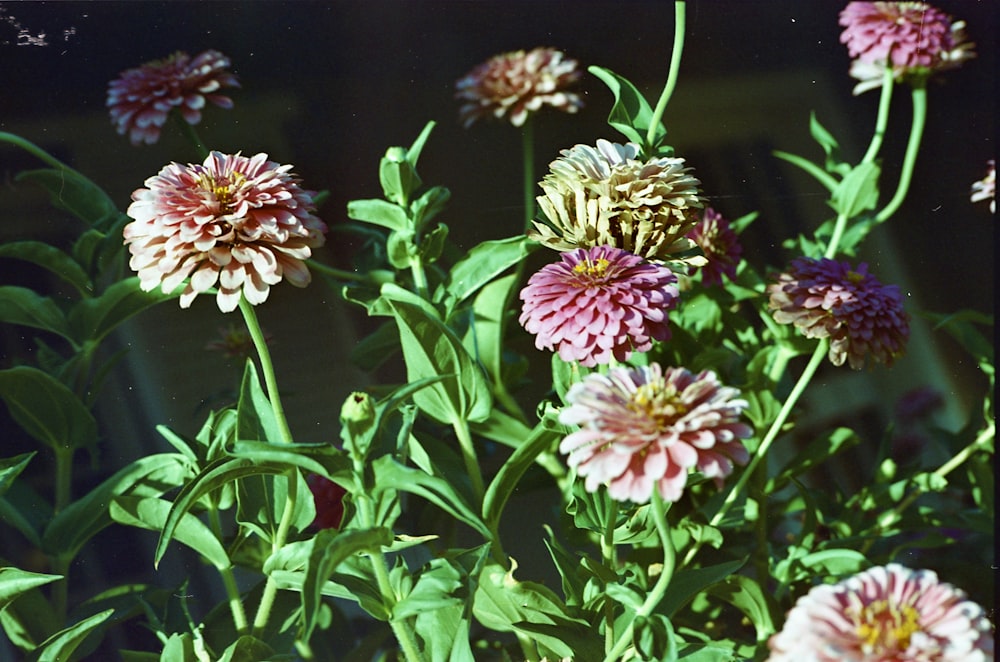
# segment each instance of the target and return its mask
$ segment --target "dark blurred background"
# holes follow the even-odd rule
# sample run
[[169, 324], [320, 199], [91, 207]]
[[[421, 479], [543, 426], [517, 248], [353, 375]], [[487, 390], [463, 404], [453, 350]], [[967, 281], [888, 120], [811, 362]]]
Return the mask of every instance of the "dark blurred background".
[[[209, 146], [224, 151], [267, 152], [275, 161], [293, 163], [307, 188], [332, 192], [320, 215], [332, 228], [345, 221], [347, 200], [380, 196], [377, 162], [389, 145], [409, 145], [429, 119], [438, 123], [419, 163], [425, 183], [450, 187], [453, 197], [443, 219], [460, 248], [521, 232], [521, 134], [509, 124], [482, 122], [465, 131], [458, 122], [453, 83], [475, 65], [500, 52], [552, 45], [586, 65], [604, 66], [630, 79], [655, 103], [666, 75], [673, 34], [673, 5], [664, 1], [363, 1], [351, 2], [0, 2], [0, 128], [35, 142], [102, 185], [124, 209], [132, 191], [169, 161], [196, 161], [196, 155], [168, 123], [159, 144], [135, 148], [113, 131], [104, 104], [108, 83], [122, 71], [181, 49], [193, 54], [212, 47], [229, 56], [243, 88], [232, 92], [234, 110], [207, 108], [198, 130]], [[671, 142], [695, 169], [713, 206], [731, 219], [757, 209], [762, 215], [745, 238], [745, 257], [761, 270], [780, 268], [794, 255], [779, 246], [785, 237], [812, 229], [831, 216], [822, 187], [771, 154], [776, 148], [814, 158], [822, 153], [807, 132], [810, 110], [840, 141], [847, 160], [858, 161], [870, 139], [879, 92], [854, 97], [837, 17], [845, 2], [786, 0], [695, 0], [688, 3], [688, 28], [679, 84], [665, 117]], [[910, 197], [891, 222], [875, 231], [862, 256], [882, 281], [900, 283], [915, 325], [908, 355], [891, 371], [823, 371], [807, 405], [816, 428], [838, 420], [867, 420], [874, 435], [884, 428], [898, 399], [915, 387], [929, 386], [946, 400], [936, 422], [956, 430], [976, 408], [986, 380], [950, 339], [919, 319], [919, 311], [951, 312], [968, 307], [992, 314], [994, 306], [994, 220], [985, 204], [971, 205], [968, 188], [985, 174], [987, 159], [995, 157], [996, 3], [991, 0], [941, 0], [933, 4], [967, 22], [978, 57], [930, 84], [928, 123]], [[117, 341], [133, 349], [101, 403], [108, 442], [94, 479], [140, 454], [165, 448], [152, 426], [162, 422], [190, 435], [234, 384], [240, 369], [202, 349], [224, 325], [241, 321], [219, 313], [210, 297], [200, 297], [189, 312], [165, 304], [136, 320]], [[275, 339], [276, 362], [294, 432], [305, 441], [335, 440], [340, 403], [349, 391], [364, 387], [370, 377], [348, 365], [344, 355], [371, 323], [319, 279], [308, 290], [277, 286], [259, 316]], [[67, 243], [82, 228], [50, 206], [41, 191], [11, 181], [18, 170], [40, 166], [22, 152], [0, 144], [0, 241], [31, 238]], [[579, 86], [587, 105], [577, 116], [543, 111], [535, 120], [535, 169], [540, 177], [561, 149], [602, 138], [624, 140], [605, 124], [612, 96], [598, 80], [586, 73]], [[897, 87], [884, 151], [883, 204], [894, 188], [909, 128], [910, 100], [906, 87]], [[34, 351], [25, 329], [0, 329], [0, 367], [8, 367]], [[349, 235], [333, 232], [318, 259], [348, 269], [354, 247]], [[16, 261], [2, 260], [0, 278], [4, 284], [24, 284], [39, 275]], [[522, 338], [518, 347], [543, 369], [550, 361]], [[18, 45], [30, 36], [48, 45]]]

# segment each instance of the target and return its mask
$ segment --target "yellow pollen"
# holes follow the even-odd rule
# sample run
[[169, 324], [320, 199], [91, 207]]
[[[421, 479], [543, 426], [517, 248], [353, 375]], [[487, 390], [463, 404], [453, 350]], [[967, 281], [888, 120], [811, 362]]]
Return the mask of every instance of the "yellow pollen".
[[235, 196], [236, 190], [247, 180], [246, 176], [238, 172], [232, 172], [228, 178], [224, 176], [212, 177], [207, 174], [200, 175], [200, 182], [202, 187], [213, 194], [219, 204], [220, 212], [224, 214], [231, 212]]
[[853, 284], [857, 284], [864, 280], [864, 275], [854, 271], [849, 271], [847, 275], [847, 279]]
[[573, 271], [578, 274], [594, 277], [603, 277], [610, 263], [607, 259], [599, 258], [592, 263], [588, 258], [573, 267]]
[[643, 414], [656, 422], [659, 428], [665, 429], [671, 426], [674, 422], [688, 411], [685, 405], [680, 401], [676, 389], [661, 380], [640, 385], [632, 396], [627, 406], [630, 411]]
[[885, 600], [877, 600], [862, 608], [856, 619], [856, 632], [865, 652], [889, 653], [906, 651], [909, 647], [912, 635], [922, 630], [918, 621], [919, 615], [916, 609], [908, 605], [900, 607]]

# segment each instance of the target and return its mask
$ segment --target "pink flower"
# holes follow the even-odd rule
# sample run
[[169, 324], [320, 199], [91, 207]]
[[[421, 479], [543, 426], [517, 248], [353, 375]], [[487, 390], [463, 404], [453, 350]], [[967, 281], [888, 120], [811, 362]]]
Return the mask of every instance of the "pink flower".
[[911, 570], [895, 563], [882, 567], [875, 567], [836, 584], [816, 586], [800, 599], [788, 614], [783, 629], [769, 640], [770, 662], [984, 662], [994, 660], [991, 626], [981, 607], [968, 600], [963, 592], [946, 583], [940, 582], [934, 572], [927, 570]]
[[568, 113], [574, 113], [584, 104], [578, 95], [565, 89], [581, 77], [577, 61], [567, 58], [560, 50], [539, 47], [527, 52], [522, 50], [498, 55], [479, 65], [456, 83], [456, 97], [464, 102], [459, 111], [464, 126], [468, 127], [482, 117], [506, 118], [515, 126], [522, 126], [530, 113], [538, 110], [545, 104]]
[[862, 263], [855, 272], [848, 263], [825, 258], [818, 260], [803, 257], [792, 261], [788, 272], [778, 275], [777, 282], [766, 287], [770, 297], [768, 305], [776, 322], [793, 325], [808, 338], [830, 338], [829, 360], [838, 367], [847, 360], [853, 369], [861, 370], [869, 353], [875, 361], [891, 366], [895, 359], [903, 354], [909, 334], [908, 316], [904, 311], [898, 286], [884, 286], [873, 276], [867, 273], [867, 265]]
[[737, 234], [730, 228], [729, 223], [721, 214], [710, 207], [706, 207], [701, 220], [686, 236], [702, 248], [708, 263], [698, 269], [702, 275], [702, 281], [705, 286], [722, 285], [722, 276], [725, 275], [730, 281], [734, 280], [742, 251], [742, 247], [739, 243]]
[[532, 276], [519, 296], [524, 302], [519, 320], [528, 332], [536, 335], [535, 347], [558, 352], [563, 361], [578, 361], [585, 366], [608, 363], [613, 359], [626, 361], [633, 351], [644, 352], [651, 348], [653, 340], [665, 341], [670, 335], [667, 312], [675, 306], [678, 295], [675, 275], [666, 267], [647, 262], [623, 250], [607, 245], [563, 253], [561, 261], [544, 267]]
[[955, 68], [974, 56], [974, 45], [966, 38], [964, 21], [953, 22], [950, 16], [926, 3], [920, 2], [850, 2], [840, 14], [840, 24], [846, 28], [839, 39], [846, 45], [852, 59], [851, 76], [861, 81], [854, 89], [854, 94], [881, 87], [884, 69], [891, 65], [894, 78], [898, 81], [911, 74], [923, 75], [932, 72]]
[[312, 526], [318, 529], [339, 528], [342, 523], [344, 512], [343, 498], [348, 493], [342, 486], [317, 474], [312, 474], [307, 477], [307, 484], [313, 496], [316, 513]]
[[206, 101], [223, 108], [231, 108], [233, 104], [230, 98], [217, 93], [222, 87], [240, 87], [236, 77], [226, 70], [230, 65], [229, 59], [218, 51], [208, 50], [192, 59], [187, 53], [178, 52], [165, 59], [151, 62], [123, 72], [120, 77], [109, 84], [106, 104], [110, 111], [112, 121], [120, 135], [128, 134], [133, 146], [141, 143], [152, 144], [156, 142], [171, 110], [176, 108], [187, 123], [198, 124]]
[[991, 159], [987, 163], [988, 168], [987, 173], [983, 179], [973, 183], [972, 187], [971, 202], [977, 202], [986, 200], [990, 200], [990, 211], [995, 214], [995, 160]]
[[584, 426], [565, 438], [560, 445], [560, 451], [569, 455], [567, 462], [586, 478], [585, 487], [590, 493], [607, 484], [609, 496], [620, 501], [649, 502], [655, 487], [664, 500], [674, 502], [680, 499], [686, 484], [688, 470], [694, 468], [721, 485], [723, 478], [732, 473], [734, 463], [744, 465], [750, 458], [740, 439], [752, 436], [752, 428], [739, 421], [740, 413], [749, 406], [735, 388], [722, 386], [711, 371], [694, 374], [683, 368], [668, 368], [665, 372], [655, 363], [638, 368], [611, 368], [606, 376], [593, 372], [571, 387], [566, 396], [570, 405], [560, 413], [560, 423]]
[[124, 227], [124, 237], [131, 254], [130, 267], [138, 272], [144, 292], [160, 286], [164, 293], [170, 293], [186, 279], [190, 279], [180, 297], [181, 308], [189, 307], [196, 295], [217, 286], [217, 304], [224, 313], [237, 308], [241, 295], [254, 305], [266, 300], [270, 287], [284, 279], [301, 288], [310, 283], [310, 274], [303, 261], [311, 256], [311, 248], [323, 245], [326, 225], [314, 215], [313, 194], [300, 188], [297, 178], [289, 172], [292, 166], [271, 162], [264, 153], [249, 157], [212, 152], [201, 165], [171, 163], [145, 182], [146, 187], [134, 191], [127, 214], [135, 220]]

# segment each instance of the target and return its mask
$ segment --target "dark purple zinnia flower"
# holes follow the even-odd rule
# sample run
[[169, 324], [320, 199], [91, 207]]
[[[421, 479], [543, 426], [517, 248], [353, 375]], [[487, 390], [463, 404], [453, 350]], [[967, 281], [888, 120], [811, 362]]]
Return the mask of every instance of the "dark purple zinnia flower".
[[777, 282], [767, 287], [770, 298], [768, 305], [776, 321], [785, 324], [793, 324], [808, 338], [830, 338], [829, 358], [834, 365], [841, 366], [846, 360], [853, 369], [861, 369], [869, 353], [875, 361], [891, 366], [894, 360], [903, 354], [909, 334], [908, 315], [904, 311], [898, 286], [884, 286], [873, 276], [867, 273], [867, 265], [863, 263], [854, 271], [848, 263], [825, 258], [817, 260], [803, 257], [792, 261], [788, 271], [777, 276]]
[[592, 493], [605, 484], [612, 499], [648, 503], [655, 487], [665, 501], [675, 502], [681, 498], [689, 469], [695, 468], [718, 484], [732, 472], [734, 463], [744, 465], [750, 456], [740, 440], [752, 436], [752, 428], [738, 420], [748, 405], [736, 388], [722, 386], [713, 372], [694, 374], [683, 368], [662, 368], [656, 363], [639, 368], [611, 368], [606, 376], [594, 372], [571, 387], [566, 397], [570, 405], [560, 413], [560, 423], [583, 426], [560, 443], [560, 451], [568, 456], [568, 464], [586, 479], [585, 488]]
[[187, 123], [194, 125], [201, 120], [201, 111], [208, 102], [226, 109], [233, 107], [232, 99], [217, 92], [224, 87], [240, 87], [236, 76], [227, 70], [231, 61], [218, 51], [208, 50], [193, 58], [185, 52], [178, 52], [162, 60], [157, 60], [123, 72], [120, 77], [109, 84], [106, 104], [118, 133], [123, 135], [127, 132], [133, 145], [156, 143], [171, 110], [176, 108]]
[[742, 247], [738, 242], [738, 236], [730, 227], [729, 223], [721, 214], [710, 207], [705, 207], [701, 221], [686, 235], [702, 249], [708, 262], [696, 270], [701, 271], [703, 284], [707, 286], [722, 284], [722, 276], [725, 275], [730, 281], [734, 280], [742, 251]]
[[678, 295], [677, 278], [667, 267], [647, 262], [635, 255], [611, 246], [599, 246], [562, 253], [561, 261], [544, 267], [532, 276], [519, 296], [524, 302], [519, 320], [528, 332], [536, 335], [536, 347], [558, 352], [564, 361], [578, 361], [586, 367], [608, 363], [613, 359], [626, 361], [633, 351], [644, 352], [651, 348], [653, 340], [663, 341], [670, 337], [667, 312], [675, 306]]

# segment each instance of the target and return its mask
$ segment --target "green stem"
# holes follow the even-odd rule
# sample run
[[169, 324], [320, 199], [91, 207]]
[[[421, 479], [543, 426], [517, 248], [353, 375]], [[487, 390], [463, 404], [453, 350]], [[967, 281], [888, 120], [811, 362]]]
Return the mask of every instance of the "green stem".
[[[722, 505], [709, 522], [709, 526], [717, 526], [735, 502], [759, 463], [765, 458], [770, 447], [777, 437], [798, 400], [807, 387], [827, 352], [828, 342], [824, 339], [818, 343], [809, 362], [782, 406], [777, 416], [769, 428], [744, 471], [726, 497]], [[683, 560], [682, 566], [687, 566], [700, 548], [701, 542], [695, 542]]]
[[841, 239], [846, 228], [848, 217], [841, 212], [837, 217], [832, 235], [829, 243], [824, 253], [824, 257], [830, 259], [834, 258]]
[[259, 358], [267, 393], [278, 428], [281, 443], [290, 444], [294, 443], [284, 412], [280, 397], [273, 365], [265, 338], [254, 310], [254, 306], [241, 296], [239, 305]]
[[902, 204], [908, 192], [917, 157], [919, 153], [923, 131], [926, 123], [927, 105], [926, 84], [925, 80], [914, 81], [912, 91], [913, 113], [911, 128], [897, 189], [893, 197], [883, 210], [877, 214], [875, 220], [879, 223], [883, 222], [893, 215]]
[[[241, 636], [248, 633], [248, 623], [241, 596], [231, 566], [219, 570], [223, 582], [235, 628], [237, 632]], [[212, 502], [209, 509], [209, 522], [213, 533], [218, 540], [223, 540], [222, 528], [217, 504]]]
[[673, 46], [667, 81], [652, 114], [646, 136], [646, 143], [644, 151], [647, 157], [652, 155], [656, 131], [659, 126], [668, 103], [676, 86], [684, 46], [686, 15], [686, 5], [683, 0], [679, 0], [674, 3], [675, 11], [675, 28]]
[[522, 151], [523, 173], [524, 221], [525, 232], [531, 230], [534, 217], [535, 203], [534, 193], [536, 184], [534, 170], [534, 154], [533, 123], [530, 113], [522, 128]]
[[661, 497], [658, 490], [654, 489], [650, 503], [664, 555], [662, 569], [656, 583], [647, 595], [646, 599], [636, 612], [636, 617], [632, 620], [621, 634], [615, 644], [604, 658], [605, 662], [618, 662], [629, 645], [632, 639], [635, 621], [651, 614], [660, 602], [665, 594], [674, 573], [676, 562], [675, 550], [669, 535], [669, 525], [666, 519], [666, 514]]
[[177, 111], [171, 111], [171, 115], [180, 129], [182, 134], [190, 141], [198, 153], [202, 161], [207, 158], [210, 152], [201, 139], [193, 125], [189, 124]]
[[429, 292], [427, 279], [422, 260], [419, 255], [410, 258], [410, 268], [412, 277], [417, 294], [423, 298], [429, 300]]
[[[286, 472], [287, 484], [287, 489], [285, 505], [277, 530], [272, 539], [272, 554], [282, 548], [287, 540], [295, 514], [298, 490], [299, 472], [295, 467]], [[261, 638], [268, 621], [277, 593], [278, 587], [273, 575], [269, 575], [263, 591], [253, 625], [253, 636]]]
[[478, 459], [467, 422], [463, 418], [452, 422], [452, 426], [457, 436], [465, 465], [468, 472], [477, 504], [481, 506], [485, 493], [485, 489], [481, 471], [478, 464]]
[[885, 70], [881, 92], [875, 130], [873, 134], [872, 140], [861, 162], [864, 163], [873, 161], [877, 156], [882, 144], [888, 122], [889, 112], [894, 84], [893, 71], [891, 65]]
[[[614, 541], [614, 531], [616, 527], [619, 505], [616, 500], [612, 500], [609, 514], [604, 533], [601, 539], [601, 552], [606, 566], [617, 572], [617, 551]], [[606, 597], [604, 606], [605, 618], [605, 648], [606, 652], [611, 650], [615, 641], [614, 632], [614, 602]]]
[[31, 142], [21, 137], [11, 133], [0, 131], [0, 142], [6, 142], [19, 147], [30, 153], [54, 168], [64, 170], [70, 170], [72, 169]]
[[69, 503], [71, 499], [73, 448], [60, 447], [55, 450], [56, 471], [55, 482], [54, 507], [54, 514], [61, 512]]
[[305, 261], [310, 268], [318, 272], [338, 280], [342, 280], [358, 282], [365, 282], [369, 280], [368, 275], [337, 269], [324, 264], [313, 259]]

